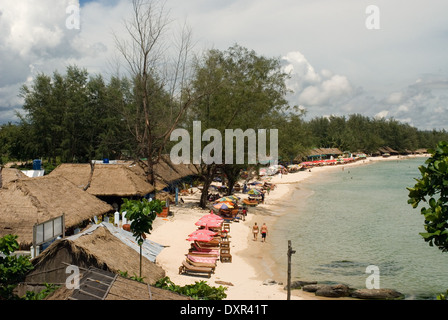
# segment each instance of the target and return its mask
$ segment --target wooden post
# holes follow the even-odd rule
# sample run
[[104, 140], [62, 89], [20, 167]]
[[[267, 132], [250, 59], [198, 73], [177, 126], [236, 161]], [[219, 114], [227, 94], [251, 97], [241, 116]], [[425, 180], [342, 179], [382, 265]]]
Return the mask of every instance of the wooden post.
[[293, 250], [292, 249], [291, 244], [291, 240], [288, 240], [288, 249], [287, 253], [288, 257], [288, 263], [287, 282], [287, 300], [290, 300], [291, 282], [291, 255], [295, 253], [297, 251]]

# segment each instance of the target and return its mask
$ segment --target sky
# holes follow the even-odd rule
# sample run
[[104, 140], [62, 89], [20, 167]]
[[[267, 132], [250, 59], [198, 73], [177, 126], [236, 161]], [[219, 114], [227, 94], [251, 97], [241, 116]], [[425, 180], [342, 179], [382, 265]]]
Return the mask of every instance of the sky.
[[[288, 102], [305, 110], [307, 120], [319, 116], [348, 116], [356, 113], [371, 117], [392, 118], [423, 130], [448, 129], [448, 18], [448, 0], [299, 0], [166, 0], [165, 6], [170, 12], [173, 32], [184, 23], [190, 26], [197, 52], [210, 49], [225, 50], [237, 43], [265, 57], [281, 59], [283, 69], [291, 75], [286, 85], [293, 91], [288, 96]], [[23, 84], [30, 85], [40, 72], [50, 76], [56, 71], [63, 74], [69, 64], [88, 69], [90, 75], [101, 74], [106, 78], [111, 75], [124, 72], [124, 67], [116, 62], [118, 55], [112, 34], [127, 37], [122, 23], [130, 14], [130, 0], [18, 0], [2, 0], [0, 7], [0, 124], [17, 120], [16, 113], [21, 111], [23, 101], [19, 94]]]

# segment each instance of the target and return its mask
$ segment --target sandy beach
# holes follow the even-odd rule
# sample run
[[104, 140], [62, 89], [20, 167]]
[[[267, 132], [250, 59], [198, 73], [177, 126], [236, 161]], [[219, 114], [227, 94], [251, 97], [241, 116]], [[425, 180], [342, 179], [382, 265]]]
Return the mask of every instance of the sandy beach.
[[[215, 272], [210, 278], [191, 275], [179, 275], [179, 268], [190, 246], [190, 242], [186, 240], [187, 236], [197, 228], [195, 222], [201, 217], [209, 212], [198, 207], [200, 194], [198, 189], [193, 188], [196, 193], [187, 197], [183, 197], [185, 203], [178, 206], [172, 206], [170, 209], [173, 214], [165, 218], [158, 217], [153, 225], [153, 230], [147, 238], [165, 246], [161, 253], [157, 257], [157, 262], [165, 270], [168, 277], [177, 285], [191, 284], [197, 281], [205, 280], [210, 286], [217, 286], [222, 285], [228, 288], [226, 292], [227, 296], [226, 300], [287, 300], [287, 292], [284, 288], [287, 280], [287, 271], [278, 269], [270, 253], [274, 250], [269, 242], [269, 230], [266, 243], [262, 243], [260, 235], [257, 241], [253, 241], [252, 228], [255, 221], [260, 227], [264, 222], [269, 227], [274, 225], [279, 216], [276, 211], [281, 202], [291, 196], [294, 189], [300, 182], [332, 170], [340, 170], [344, 167], [366, 165], [379, 161], [392, 161], [410, 157], [392, 156], [387, 158], [375, 157], [343, 165], [316, 167], [308, 171], [301, 171], [284, 175], [275, 175], [269, 181], [277, 186], [265, 198], [265, 203], [249, 209], [248, 214], [245, 221], [234, 222], [230, 223], [230, 245], [233, 262], [227, 263], [218, 262]], [[308, 293], [301, 290], [291, 290], [291, 300], [327, 300], [330, 298], [317, 297], [312, 293]], [[267, 280], [275, 280], [274, 284], [263, 284]], [[236, 193], [236, 195], [246, 199], [247, 195]], [[285, 244], [284, 255], [286, 261], [287, 244]]]

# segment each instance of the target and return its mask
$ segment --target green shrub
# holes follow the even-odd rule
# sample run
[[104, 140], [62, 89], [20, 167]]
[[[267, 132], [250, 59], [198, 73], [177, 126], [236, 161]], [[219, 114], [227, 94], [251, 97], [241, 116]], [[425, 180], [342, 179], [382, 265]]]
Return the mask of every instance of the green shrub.
[[197, 300], [221, 300], [227, 297], [225, 291], [228, 289], [222, 286], [214, 287], [208, 285], [206, 281], [196, 281], [195, 284], [188, 285], [182, 286], [176, 285], [171, 281], [169, 277], [164, 277], [156, 282], [155, 286], [164, 289], [168, 290], [191, 297]]

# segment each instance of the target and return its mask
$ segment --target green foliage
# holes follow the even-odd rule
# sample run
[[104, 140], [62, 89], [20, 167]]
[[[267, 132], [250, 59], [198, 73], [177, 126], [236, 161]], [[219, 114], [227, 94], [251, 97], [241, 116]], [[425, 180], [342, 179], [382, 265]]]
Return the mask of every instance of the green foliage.
[[127, 271], [122, 271], [118, 270], [119, 275], [123, 277], [143, 283], [144, 283], [144, 277], [137, 276], [134, 272], [134, 275], [130, 277]]
[[436, 246], [444, 252], [448, 251], [448, 143], [445, 141], [440, 141], [434, 150], [429, 150], [431, 154], [430, 158], [426, 160], [425, 164], [419, 167], [421, 175], [421, 179], [415, 179], [417, 182], [413, 188], [407, 188], [409, 192], [408, 197], [408, 202], [413, 208], [417, 208], [422, 201], [427, 204], [421, 208], [421, 213], [425, 218], [425, 233], [419, 233], [430, 246]]
[[166, 202], [156, 199], [149, 201], [145, 198], [141, 200], [130, 200], [123, 197], [123, 203], [121, 207], [121, 212], [126, 212], [126, 218], [132, 222], [130, 227], [134, 237], [136, 237], [137, 242], [141, 246], [144, 240], [143, 235], [146, 233], [150, 233], [150, 230], [152, 230], [152, 224], [157, 215], [157, 213], [161, 213]]
[[448, 291], [447, 289], [446, 293], [442, 293], [438, 295], [437, 295], [436, 299], [439, 300], [448, 300]]
[[169, 277], [165, 277], [158, 280], [155, 284], [156, 287], [168, 290], [191, 297], [197, 300], [221, 300], [227, 297], [225, 291], [228, 289], [222, 286], [216, 287], [209, 286], [206, 281], [197, 281], [193, 284], [182, 286], [177, 285], [172, 282]]
[[61, 286], [59, 286], [52, 284], [47, 284], [46, 282], [45, 287], [46, 288], [37, 293], [36, 292], [28, 291], [27, 291], [25, 295], [22, 299], [25, 300], [42, 300], [50, 294], [58, 289]]
[[6, 235], [0, 239], [0, 252], [4, 254], [5, 258], [0, 256], [0, 299], [13, 299], [17, 298], [13, 294], [13, 290], [16, 286], [23, 278], [25, 274], [33, 268], [28, 256], [16, 256], [11, 254], [19, 248], [19, 246], [16, 240], [18, 236], [16, 235]]
[[[47, 158], [50, 162], [55, 163], [58, 158], [65, 162], [85, 162], [96, 157], [101, 158], [119, 156], [122, 150], [130, 145], [125, 141], [130, 137], [121, 117], [124, 109], [124, 105], [129, 103], [124, 97], [129, 95], [130, 88], [124, 84], [127, 80], [112, 78], [110, 84], [106, 84], [100, 75], [89, 78], [88, 72], [75, 66], [68, 66], [64, 76], [55, 71], [52, 77], [42, 74], [38, 74], [30, 86], [25, 85], [21, 88], [20, 95], [24, 100], [23, 113], [18, 115], [20, 119], [20, 130], [13, 131], [9, 128], [10, 134], [17, 138], [14, 143], [8, 139], [9, 155], [19, 159]], [[20, 154], [16, 153], [20, 147]]]

